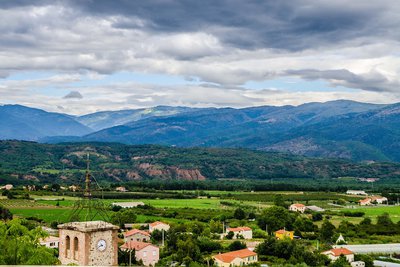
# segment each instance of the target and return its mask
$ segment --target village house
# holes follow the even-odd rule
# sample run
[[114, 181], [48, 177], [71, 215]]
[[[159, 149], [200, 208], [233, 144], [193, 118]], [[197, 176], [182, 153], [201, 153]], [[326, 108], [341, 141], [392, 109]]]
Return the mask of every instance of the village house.
[[347, 189], [346, 194], [351, 195], [366, 195], [368, 194], [364, 191], [360, 190], [348, 190]]
[[299, 203], [295, 203], [289, 206], [289, 210], [292, 211], [297, 212], [304, 213], [306, 208], [305, 205]]
[[335, 248], [330, 250], [322, 252], [321, 254], [323, 254], [333, 261], [335, 261], [342, 255], [346, 258], [349, 263], [350, 263], [354, 261], [354, 253], [348, 249], [346, 248]]
[[359, 201], [359, 204], [362, 206], [377, 204], [383, 204], [388, 202], [388, 199], [386, 197], [376, 196], [370, 196], [372, 197], [368, 197]]
[[149, 225], [149, 232], [151, 233], [156, 230], [163, 231], [169, 231], [170, 227], [168, 224], [167, 224], [159, 221], [155, 221], [157, 222], [154, 222], [150, 224]]
[[286, 238], [290, 238], [292, 241], [294, 238], [294, 231], [288, 231], [284, 229], [282, 229], [275, 232], [275, 238], [279, 240], [285, 239]]
[[253, 252], [247, 248], [241, 250], [233, 251], [226, 253], [215, 255], [213, 257], [215, 265], [219, 267], [225, 267], [242, 266], [257, 262], [258, 258], [257, 253]]
[[11, 184], [7, 184], [4, 186], [0, 187], [0, 189], [5, 190], [10, 190], [14, 188], [15, 187]]
[[234, 234], [233, 238], [231, 239], [238, 239], [242, 237], [244, 238], [242, 239], [252, 239], [252, 229], [248, 227], [238, 227], [236, 228], [228, 228], [226, 229], [226, 233], [233, 232]]
[[149, 242], [150, 240], [151, 235], [148, 232], [137, 229], [133, 229], [133, 230], [128, 231], [125, 233], [124, 234], [124, 240], [125, 242], [132, 241], [136, 241]]
[[121, 186], [120, 187], [116, 187], [115, 190], [115, 191], [122, 192], [127, 192], [128, 191], [125, 187]]
[[134, 250], [136, 260], [139, 261], [141, 260], [145, 266], [155, 266], [155, 265], [159, 260], [159, 247], [156, 246], [150, 243], [143, 242], [137, 241], [129, 241], [120, 246], [121, 250], [126, 251]]
[[58, 248], [59, 246], [59, 237], [51, 236], [49, 236], [45, 238], [41, 240], [40, 239], [40, 244], [47, 247], [48, 248]]

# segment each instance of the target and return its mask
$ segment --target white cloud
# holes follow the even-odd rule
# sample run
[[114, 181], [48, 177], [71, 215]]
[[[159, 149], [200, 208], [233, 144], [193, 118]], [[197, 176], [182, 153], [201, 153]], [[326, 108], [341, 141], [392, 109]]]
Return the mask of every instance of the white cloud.
[[[0, 80], [1, 101], [33, 105], [53, 110], [58, 106], [71, 113], [83, 113], [98, 110], [159, 105], [218, 106], [236, 106], [298, 104], [310, 101], [322, 101], [344, 98], [361, 101], [378, 102], [394, 102], [398, 100], [400, 79], [400, 56], [396, 51], [400, 51], [398, 17], [399, 5], [389, 1], [343, 5], [343, 1], [310, 5], [308, 1], [298, 1], [298, 5], [272, 4], [276, 10], [290, 11], [284, 20], [279, 13], [273, 14], [267, 3], [258, 6], [232, 1], [231, 16], [219, 17], [218, 10], [225, 10], [220, 5], [214, 10], [208, 10], [206, 4], [199, 6], [197, 12], [185, 9], [180, 2], [168, 18], [164, 9], [144, 10], [142, 14], [111, 7], [109, 11], [100, 10], [107, 2], [97, 2], [96, 10], [85, 9], [83, 3], [71, 1], [53, 2], [42, 6], [26, 5], [0, 9], [0, 77], [27, 71], [48, 71], [61, 73], [47, 78], [21, 81]], [[247, 81], [262, 81], [284, 77], [289, 75], [298, 76], [309, 80], [322, 79], [334, 86], [345, 86], [355, 90], [351, 92], [332, 91], [310, 92], [304, 89], [298, 92], [290, 92], [283, 89], [258, 91], [239, 89]], [[211, 87], [190, 85], [167, 86], [160, 88], [158, 84], [108, 83], [102, 82], [106, 76], [118, 71], [152, 73], [193, 77], [207, 83], [220, 85]], [[61, 97], [71, 91], [77, 91], [86, 96], [78, 102]], [[81, 80], [83, 76], [100, 82], [91, 87], [72, 85]], [[50, 87], [58, 91], [51, 94], [40, 89]], [[347, 75], [338, 76], [338, 69]], [[365, 20], [369, 15], [374, 21]]]

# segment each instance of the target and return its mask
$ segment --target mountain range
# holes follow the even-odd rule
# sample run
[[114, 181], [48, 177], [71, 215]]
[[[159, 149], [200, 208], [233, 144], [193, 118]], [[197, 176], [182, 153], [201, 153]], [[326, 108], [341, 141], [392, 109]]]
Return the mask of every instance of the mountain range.
[[266, 106], [237, 109], [231, 108], [198, 108], [158, 106], [153, 108], [116, 111], [106, 111], [80, 116], [46, 112], [41, 110], [15, 105], [0, 106], [0, 139], [13, 139], [37, 141], [50, 143], [99, 141], [104, 142], [118, 142], [126, 144], [156, 144], [186, 147], [240, 147], [268, 151], [278, 151], [316, 157], [344, 158], [359, 161], [400, 161], [400, 104], [382, 105], [356, 102], [344, 100], [321, 103], [309, 103], [297, 106]]

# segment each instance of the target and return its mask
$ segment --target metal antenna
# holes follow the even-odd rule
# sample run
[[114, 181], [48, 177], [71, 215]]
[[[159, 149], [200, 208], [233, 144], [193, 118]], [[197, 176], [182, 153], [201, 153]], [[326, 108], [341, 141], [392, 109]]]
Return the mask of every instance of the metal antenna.
[[83, 198], [75, 202], [73, 209], [70, 216], [69, 221], [74, 221], [82, 219], [80, 215], [83, 210], [84, 215], [85, 213], [84, 220], [89, 221], [95, 220], [99, 215], [103, 220], [108, 221], [107, 206], [100, 200], [92, 198], [91, 183], [93, 178], [96, 184], [100, 189], [102, 193], [102, 199], [103, 197], [103, 192], [96, 179], [91, 175], [90, 170], [90, 162], [89, 153], [87, 153], [86, 165], [85, 180], [85, 188], [83, 194]]

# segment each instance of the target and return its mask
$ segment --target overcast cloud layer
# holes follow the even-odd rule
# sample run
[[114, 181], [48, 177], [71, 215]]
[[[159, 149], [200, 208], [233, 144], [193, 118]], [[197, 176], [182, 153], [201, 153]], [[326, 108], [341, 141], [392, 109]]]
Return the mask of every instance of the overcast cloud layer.
[[[356, 0], [316, 1], [298, 0], [274, 1], [208, 0], [204, 1], [164, 0], [144, 1], [116, 0], [35, 1], [11, 0], [0, 2], [0, 103], [17, 103], [56, 111], [80, 114], [101, 110], [145, 107], [157, 105], [216, 106], [243, 107], [247, 106], [297, 104], [314, 101], [327, 101], [341, 98], [378, 103], [391, 103], [400, 101], [400, 1], [373, 1]], [[149, 75], [158, 74], [160, 78], [144, 82], [138, 79], [138, 75]], [[132, 74], [132, 79], [118, 80], [118, 73]], [[285, 80], [296, 83], [298, 87], [285, 86]], [[261, 88], [253, 88], [250, 83], [267, 84]], [[175, 83], [163, 83], [169, 77], [175, 77]], [[319, 84], [319, 89], [309, 89]]]

